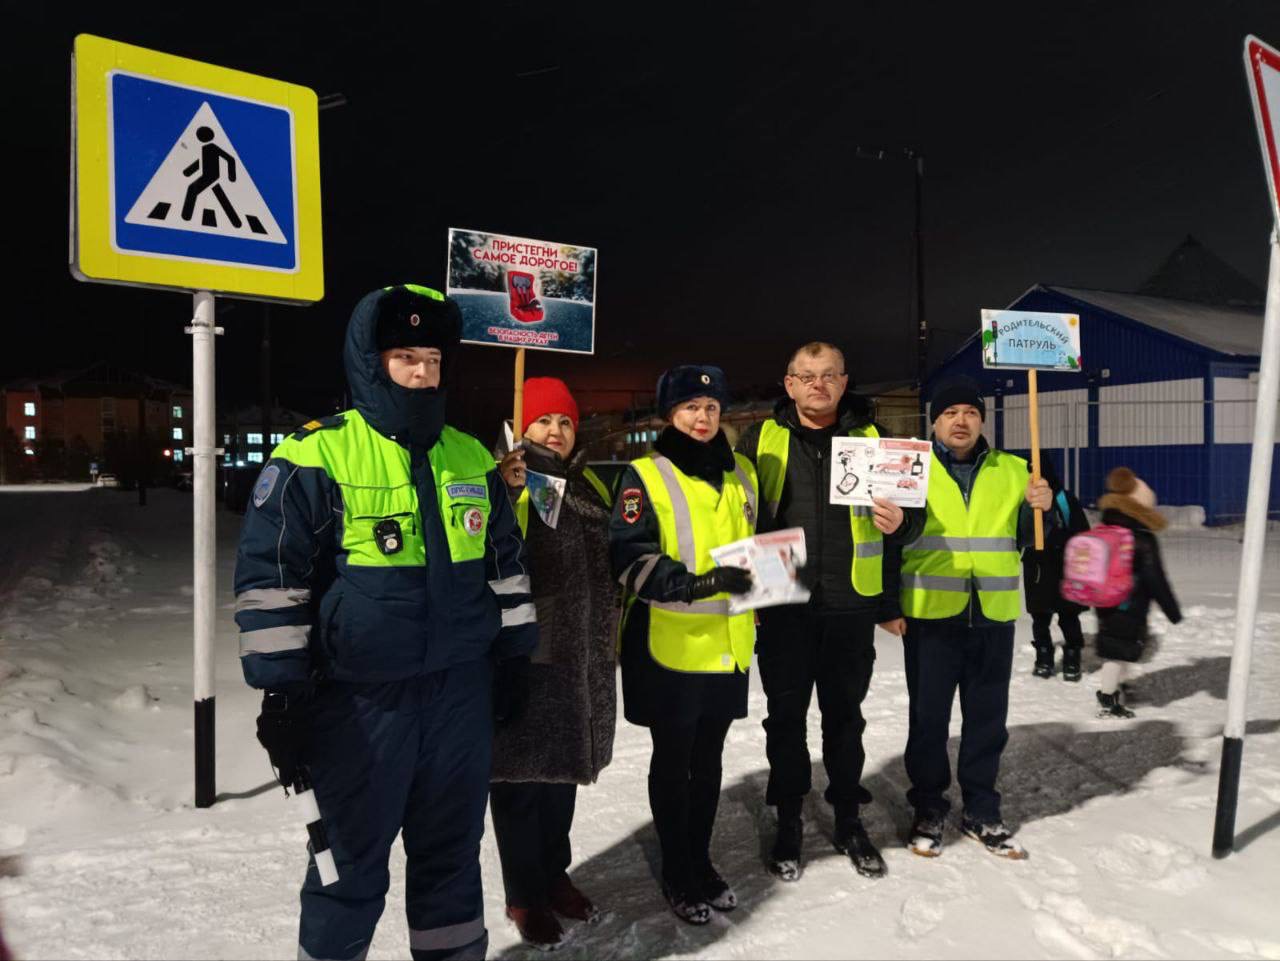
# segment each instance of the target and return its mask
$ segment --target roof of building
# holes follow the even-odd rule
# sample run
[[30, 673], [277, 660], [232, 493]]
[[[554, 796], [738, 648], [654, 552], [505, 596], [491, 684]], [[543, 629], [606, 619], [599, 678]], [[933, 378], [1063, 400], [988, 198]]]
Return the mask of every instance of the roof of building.
[[1262, 307], [1265, 301], [1265, 292], [1250, 279], [1203, 246], [1195, 237], [1189, 235], [1170, 254], [1152, 276], [1139, 286], [1137, 293], [1227, 307]]
[[1263, 315], [1262, 310], [1211, 305], [1148, 295], [1076, 288], [1038, 285], [1042, 289], [1064, 295], [1076, 301], [1097, 307], [1218, 352], [1234, 355], [1257, 356], [1261, 350]]

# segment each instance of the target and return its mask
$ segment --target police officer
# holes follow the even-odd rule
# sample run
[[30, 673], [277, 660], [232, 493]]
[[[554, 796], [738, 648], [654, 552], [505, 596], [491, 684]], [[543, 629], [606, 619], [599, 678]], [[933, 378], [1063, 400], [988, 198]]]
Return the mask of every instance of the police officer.
[[873, 422], [870, 402], [848, 390], [843, 352], [829, 343], [815, 342], [799, 347], [788, 361], [785, 385], [788, 396], [778, 403], [772, 417], [746, 430], [737, 448], [755, 463], [763, 494], [762, 529], [804, 528], [808, 559], [800, 577], [812, 589], [809, 603], [761, 609], [758, 665], [767, 700], [766, 749], [770, 767], [765, 801], [777, 808], [778, 830], [769, 862], [770, 871], [785, 882], [801, 876], [802, 804], [811, 787], [811, 762], [806, 742], [808, 710], [815, 688], [822, 719], [822, 751], [829, 782], [824, 796], [835, 810], [834, 847], [850, 856], [855, 869], [864, 876], [879, 877], [886, 872], [883, 859], [862, 825], [858, 808], [872, 799], [860, 783], [865, 761], [861, 705], [869, 689], [875, 658], [874, 635], [877, 623], [895, 624], [900, 615], [896, 594], [882, 591], [882, 568], [886, 545], [891, 549], [917, 536], [924, 524], [924, 510], [905, 510], [880, 498], [872, 508], [829, 504], [832, 437], [878, 437], [886, 432]]
[[707, 924], [714, 910], [729, 911], [737, 905], [736, 894], [712, 865], [709, 848], [720, 794], [723, 744], [732, 720], [747, 716], [748, 670], [756, 637], [752, 612], [729, 614], [729, 595], [749, 592], [752, 578], [744, 569], [714, 566], [709, 550], [754, 534], [757, 499], [756, 471], [745, 457], [735, 455], [719, 426], [720, 412], [729, 397], [724, 374], [717, 366], [685, 365], [667, 370], [658, 381], [656, 405], [670, 424], [660, 434], [653, 452], [632, 462], [623, 474], [610, 525], [611, 567], [625, 589], [620, 658], [625, 718], [650, 730], [653, 746], [648, 782], [650, 804], [661, 847], [663, 892], [674, 913], [689, 924]]
[[322, 887], [313, 857], [302, 889], [299, 958], [364, 958], [385, 902], [390, 847], [401, 830], [407, 857], [406, 905], [413, 958], [482, 958], [487, 947], [478, 859], [490, 769], [492, 724], [519, 712], [529, 653], [537, 644], [536, 618], [523, 563], [524, 546], [504, 486], [482, 443], [445, 424], [445, 387], [457, 360], [461, 318], [455, 304], [430, 288], [407, 284], [371, 292], [355, 308], [347, 332], [344, 360], [355, 408], [305, 426], [277, 447], [257, 482], [241, 536], [235, 578], [242, 668], [249, 684], [265, 691], [257, 733], [286, 788], [309, 774], [340, 878]]
[[928, 407], [934, 433], [924, 533], [902, 551], [901, 604], [905, 617], [904, 658], [910, 703], [905, 765], [911, 785], [907, 798], [916, 811], [908, 845], [914, 853], [931, 857], [940, 855], [951, 774], [947, 750], [952, 702], [958, 687], [963, 721], [957, 772], [963, 799], [962, 831], [997, 855], [1018, 859], [1027, 855], [1002, 820], [996, 783], [1001, 755], [1008, 738], [1006, 722], [1016, 620], [1021, 613], [1020, 548], [1032, 540], [1033, 508], [1049, 511], [1053, 495], [1046, 480], [1032, 481], [1025, 460], [990, 447], [981, 432], [986, 411], [979, 384], [968, 378], [956, 378], [938, 385]]

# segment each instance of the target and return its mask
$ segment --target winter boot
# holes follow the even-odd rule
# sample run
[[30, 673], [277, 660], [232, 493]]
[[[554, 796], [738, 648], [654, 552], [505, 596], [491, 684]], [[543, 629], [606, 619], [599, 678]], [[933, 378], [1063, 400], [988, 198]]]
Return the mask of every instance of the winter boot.
[[1081, 649], [1073, 647], [1064, 647], [1062, 659], [1062, 680], [1068, 682], [1079, 682], [1081, 678]]
[[942, 851], [944, 817], [939, 814], [918, 811], [911, 829], [907, 847], [912, 853], [926, 857], [938, 857]]
[[1035, 644], [1036, 657], [1033, 672], [1034, 676], [1044, 678], [1051, 678], [1054, 672], [1054, 661], [1055, 653], [1053, 644]]
[[1135, 717], [1135, 713], [1124, 706], [1122, 692], [1118, 690], [1108, 695], [1098, 690], [1096, 694], [1100, 708], [1097, 716], [1104, 718], [1115, 718], [1126, 719]]
[[966, 816], [962, 820], [961, 829], [965, 835], [978, 841], [992, 854], [1012, 860], [1022, 860], [1027, 858], [1027, 853], [1013, 837], [1013, 833], [999, 820], [991, 822], [980, 822]]
[[707, 924], [711, 919], [711, 907], [699, 897], [690, 893], [680, 890], [665, 880], [662, 885], [662, 892], [673, 912], [679, 918], [687, 923], [698, 926]]
[[836, 850], [843, 854], [848, 854], [858, 874], [870, 878], [880, 878], [886, 875], [886, 866], [881, 854], [869, 838], [861, 821], [857, 816], [856, 807], [853, 813], [837, 812], [833, 843]]
[[803, 830], [803, 823], [800, 803], [788, 803], [778, 805], [778, 822], [777, 833], [768, 866], [771, 873], [782, 881], [791, 882], [798, 880], [802, 872], [801, 857]]
[[574, 885], [567, 875], [562, 875], [550, 885], [549, 896], [551, 908], [556, 913], [567, 918], [593, 924], [600, 920], [601, 914], [594, 904]]
[[712, 864], [708, 863], [697, 870], [698, 893], [700, 897], [716, 911], [725, 912], [731, 911], [738, 906], [738, 900], [733, 889], [719, 874]]
[[548, 908], [523, 908], [507, 906], [506, 915], [516, 926], [524, 942], [539, 950], [552, 951], [559, 947], [565, 939], [565, 932], [553, 913]]

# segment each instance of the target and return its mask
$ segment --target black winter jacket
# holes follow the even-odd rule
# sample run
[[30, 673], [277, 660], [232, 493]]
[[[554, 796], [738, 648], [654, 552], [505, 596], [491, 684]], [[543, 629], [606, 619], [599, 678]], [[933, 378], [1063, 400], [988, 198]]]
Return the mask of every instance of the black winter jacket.
[[1181, 611], [1164, 571], [1157, 539], [1151, 528], [1162, 529], [1165, 523], [1158, 513], [1140, 505], [1125, 495], [1109, 494], [1099, 499], [1104, 524], [1123, 526], [1134, 532], [1133, 589], [1127, 602], [1119, 607], [1098, 610], [1097, 652], [1101, 657], [1134, 662], [1141, 659], [1148, 632], [1147, 620], [1151, 602], [1156, 601], [1170, 622], [1176, 624], [1182, 619]]
[[[791, 432], [785, 481], [776, 517], [771, 517], [761, 496], [760, 531], [797, 527], [804, 528], [808, 561], [800, 576], [812, 592], [810, 606], [818, 609], [874, 613], [880, 623], [901, 616], [900, 600], [896, 589], [870, 598], [855, 592], [851, 579], [853, 541], [848, 506], [829, 504], [832, 437], [873, 424], [871, 402], [857, 394], [845, 394], [840, 403], [837, 423], [827, 430], [811, 430], [800, 425], [794, 402], [785, 397], [776, 404], [772, 419]], [[897, 531], [885, 537], [885, 567], [904, 545], [915, 540], [925, 528], [925, 508], [904, 509], [904, 521]], [[743, 434], [736, 449], [757, 464], [761, 424], [752, 424]], [[874, 425], [881, 436], [892, 436], [884, 427]]]
[[[1064, 599], [1061, 595], [1061, 583], [1063, 575], [1063, 557], [1066, 543], [1073, 535], [1090, 529], [1089, 521], [1078, 499], [1069, 491], [1058, 489], [1054, 495], [1054, 511], [1058, 516], [1059, 523], [1045, 526], [1045, 550], [1039, 552], [1032, 546], [1026, 547], [1023, 556], [1024, 588], [1027, 612], [1032, 614], [1043, 613], [1082, 613], [1088, 609]], [[1062, 509], [1062, 500], [1068, 505], [1066, 515]]]

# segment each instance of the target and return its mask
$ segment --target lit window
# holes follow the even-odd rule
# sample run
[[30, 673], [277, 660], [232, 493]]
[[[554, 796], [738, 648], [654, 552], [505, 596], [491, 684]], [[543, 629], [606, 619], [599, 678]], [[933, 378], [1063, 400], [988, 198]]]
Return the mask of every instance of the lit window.
[[33, 448], [28, 447], [24, 449], [24, 453], [28, 456], [34, 456], [35, 452]]
[[223, 460], [224, 465], [230, 466], [232, 463], [232, 456], [229, 454], [224, 454], [224, 462]]
[[174, 419], [181, 419], [183, 416], [183, 410], [182, 406], [178, 405], [174, 405], [172, 408], [172, 415]]
[[263, 441], [263, 437], [262, 433], [246, 433], [246, 443], [249, 445], [262, 445]]
[[649, 439], [655, 443], [658, 438], [658, 431], [652, 430], [650, 433]]
[[263, 453], [259, 451], [247, 452], [247, 461], [251, 463], [263, 463]]
[[36, 414], [36, 404], [33, 402], [24, 402], [24, 416], [34, 417]]
[[29, 440], [34, 440], [36, 437], [36, 428], [32, 425], [28, 425], [24, 427], [24, 439]]
[[223, 442], [224, 446], [229, 446], [231, 442], [231, 434], [223, 434]]
[[284, 437], [283, 433], [272, 433], [270, 436], [271, 444], [275, 445], [279, 444], [283, 442]]
[[174, 449], [173, 454], [173, 458], [174, 462], [184, 462], [184, 451], [181, 449]]
[[175, 440], [183, 440], [183, 429], [180, 427], [176, 427], [172, 429], [172, 438]]
[[626, 433], [626, 443], [630, 445], [633, 441], [633, 435], [630, 433]]

